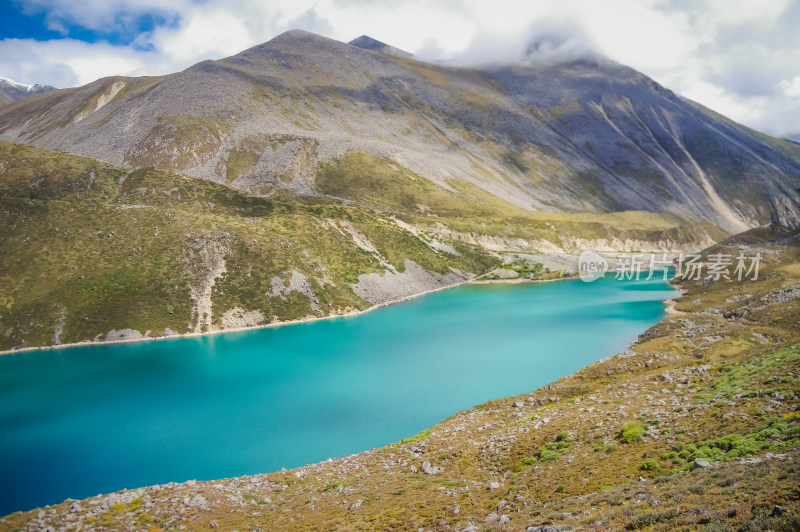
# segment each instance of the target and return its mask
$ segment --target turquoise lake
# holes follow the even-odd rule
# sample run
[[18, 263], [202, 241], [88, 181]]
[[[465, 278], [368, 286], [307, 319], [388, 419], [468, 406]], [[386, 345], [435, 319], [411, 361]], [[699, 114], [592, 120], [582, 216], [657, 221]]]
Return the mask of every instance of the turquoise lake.
[[471, 285], [440, 292], [357, 316], [253, 331], [129, 344], [93, 345], [0, 356], [0, 515], [112, 491], [174, 481], [217, 479], [291, 468], [388, 444], [426, 429], [455, 413], [494, 398], [526, 393], [625, 348], [640, 334], [665, 316], [662, 301], [678, 294], [662, 281], [618, 281], [606, 279], [587, 284], [580, 281], [508, 285]]

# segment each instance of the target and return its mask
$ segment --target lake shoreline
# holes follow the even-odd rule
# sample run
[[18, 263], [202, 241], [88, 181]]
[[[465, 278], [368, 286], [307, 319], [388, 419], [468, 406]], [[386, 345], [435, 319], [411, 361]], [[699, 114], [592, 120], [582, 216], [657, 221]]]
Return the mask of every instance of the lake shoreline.
[[0, 351], [0, 356], [10, 355], [40, 351], [51, 351], [73, 347], [88, 346], [101, 346], [188, 338], [257, 330], [292, 325], [342, 318], [355, 317], [368, 313], [377, 309], [409, 301], [423, 296], [469, 284], [492, 284], [497, 282], [506, 284], [533, 283], [567, 280], [575, 278], [569, 278], [542, 280], [518, 279], [477, 281], [473, 278], [453, 284], [423, 291], [410, 295], [373, 305], [363, 310], [356, 310], [340, 314], [316, 317], [308, 317], [291, 320], [273, 322], [261, 325], [244, 327], [231, 328], [202, 332], [193, 332], [162, 336], [151, 336], [104, 341], [95, 341], [87, 340], [79, 342], [45, 346], [34, 346]]
[[[333, 319], [359, 316], [381, 308], [409, 301], [426, 295], [467, 285], [516, 284], [533, 284], [575, 280], [580, 278], [575, 276], [550, 279], [532, 279], [522, 278], [500, 279], [490, 279], [478, 280], [493, 272], [489, 272], [454, 284], [431, 289], [374, 305], [363, 310], [356, 310], [345, 313], [325, 316], [300, 318], [292, 320], [273, 322], [261, 325], [223, 329], [197, 333], [193, 332], [162, 336], [130, 338], [106, 341], [93, 341], [89, 340], [55, 345], [26, 347], [0, 351], [0, 356], [10, 355], [40, 351], [51, 351], [68, 348], [84, 346], [99, 346], [179, 339], [258, 330], [277, 327], [301, 324]], [[666, 313], [677, 313], [670, 304], [668, 299]]]
[[[557, 282], [575, 280], [580, 278], [576, 276], [547, 279], [512, 278], [508, 279], [479, 279], [493, 273], [491, 271], [461, 282], [424, 291], [370, 306], [363, 310], [356, 310], [345, 313], [325, 316], [300, 318], [292, 320], [273, 322], [261, 325], [231, 328], [196, 333], [194, 332], [152, 337], [147, 336], [106, 341], [95, 341], [87, 340], [79, 342], [45, 346], [26, 347], [0, 351], [0, 356], [10, 355], [40, 351], [52, 351], [60, 349], [83, 346], [100, 346], [199, 337], [238, 332], [253, 331], [270, 328], [316, 322], [318, 321], [359, 316], [381, 308], [409, 301], [426, 295], [467, 285], [516, 284], [528, 284]], [[664, 302], [668, 307], [664, 310], [669, 314], [679, 314], [674, 308], [674, 302], [670, 305], [671, 299]]]
[[[211, 331], [179, 333], [162, 336], [145, 336], [104, 341], [85, 340], [77, 342], [54, 345], [25, 347], [6, 350], [0, 350], [0, 356], [39, 351], [50, 351], [60, 349], [83, 346], [99, 346], [198, 337], [237, 332], [252, 331], [269, 328], [315, 322], [318, 321], [359, 316], [377, 309], [409, 301], [430, 294], [466, 285], [516, 284], [537, 283], [544, 283], [575, 280], [580, 278], [576, 275], [549, 279], [532, 279], [521, 277], [502, 279], [484, 279], [500, 268], [495, 269], [457, 283], [426, 290], [381, 303], [373, 305], [363, 310], [354, 310], [346, 313], [323, 316], [309, 316], [292, 320], [272, 322], [260, 325], [220, 329]], [[666, 301], [666, 313], [675, 314], [679, 313], [670, 302]]]
[[[662, 285], [629, 289], [609, 278], [603, 283], [514, 283], [507, 286], [467, 288], [393, 307], [358, 320], [345, 320], [304, 328], [284, 329], [170, 344], [138, 344], [66, 351], [49, 355], [3, 359], [6, 377], [21, 384], [4, 395], [7, 412], [15, 412], [30, 397], [30, 424], [37, 422], [54, 462], [66, 464], [60, 471], [66, 487], [47, 488], [56, 495], [48, 498], [30, 481], [16, 506], [7, 499], [8, 511], [34, 506], [137, 486], [149, 486], [195, 478], [214, 479], [301, 467], [331, 458], [348, 456], [399, 440], [484, 401], [526, 391], [628, 347], [643, 330], [642, 318], [653, 324], [664, 317], [661, 301], [675, 294]], [[246, 433], [274, 451], [268, 459], [244, 445], [224, 471], [211, 459], [199, 471], [182, 460], [204, 450], [165, 452], [169, 474], [131, 472], [117, 466], [116, 450], [130, 444], [131, 456], [142, 455], [155, 434], [193, 449], [207, 431], [222, 434]], [[284, 445], [288, 435], [305, 438], [304, 428], [291, 432], [297, 411], [303, 411], [324, 436], [320, 444]], [[634, 319], [619, 322], [593, 310], [576, 314], [576, 303], [588, 301], [615, 304], [624, 299], [624, 315]], [[598, 335], [597, 341], [577, 340], [570, 324], [573, 318], [620, 328], [620, 335], [609, 334], [605, 326], [583, 328]], [[385, 411], [410, 393], [430, 395], [419, 412], [411, 412], [405, 403], [386, 420]], [[510, 376], [496, 360], [496, 347], [509, 339], [514, 330], [522, 339], [506, 344], [508, 360], [521, 370]], [[8, 454], [29, 452], [17, 446], [16, 433], [25, 434], [26, 428], [12, 426], [0, 441]], [[80, 477], [76, 471], [84, 460], [110, 463], [96, 478]], [[346, 433], [354, 444], [340, 445], [344, 438], [336, 416], [348, 423], [351, 418], [370, 429]], [[64, 399], [64, 421], [52, 424], [50, 393]], [[96, 436], [86, 433], [83, 418], [89, 418], [114, 445], [98, 445]], [[438, 374], [459, 364], [480, 370], [463, 371], [445, 386]], [[58, 444], [74, 432], [86, 443], [62, 450]], [[131, 402], [131, 416], [117, 425], [119, 403]], [[111, 401], [93, 400], [83, 412], [83, 404], [95, 391], [107, 398], [109, 389], [115, 391]], [[226, 416], [212, 415], [215, 421], [199, 423], [209, 409], [224, 411]], [[387, 377], [399, 393], [371, 384]], [[54, 468], [47, 464], [32, 472], [48, 474]], [[565, 356], [553, 358], [544, 353], [564, 350]], [[289, 390], [302, 392], [288, 405]], [[217, 390], [221, 399], [210, 400], [209, 390]], [[387, 434], [375, 439], [373, 425]], [[361, 390], [369, 400], [360, 400], [353, 390]], [[269, 419], [276, 427], [261, 428]], [[487, 309], [496, 323], [487, 323]], [[642, 297], [652, 303], [639, 307]], [[433, 358], [443, 363], [427, 366]], [[30, 387], [21, 385], [33, 376]], [[265, 438], [252, 436], [263, 431]]]

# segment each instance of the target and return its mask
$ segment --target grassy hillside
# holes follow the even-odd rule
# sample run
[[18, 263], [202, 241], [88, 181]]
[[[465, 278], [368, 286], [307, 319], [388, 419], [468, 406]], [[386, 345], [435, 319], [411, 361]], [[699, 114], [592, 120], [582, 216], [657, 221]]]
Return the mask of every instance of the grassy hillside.
[[[320, 167], [315, 185], [322, 195], [301, 200], [255, 197], [212, 182], [150, 168], [128, 171], [91, 159], [26, 146], [0, 142], [0, 350], [93, 340], [119, 339], [118, 331], [127, 330], [123, 337], [209, 331], [362, 310], [371, 305], [352, 291], [362, 274], [404, 271], [407, 259], [436, 274], [448, 274], [452, 268], [478, 276], [502, 264], [498, 254], [484, 248], [482, 238], [492, 237], [492, 250], [538, 249], [543, 243], [555, 250], [583, 239], [615, 240], [619, 246], [693, 245], [725, 236], [717, 227], [689, 222], [676, 216], [637, 212], [602, 214], [529, 213], [476, 188], [454, 182], [437, 185], [385, 159], [354, 151]], [[430, 288], [420, 284], [414, 291]]]
[[516, 207], [476, 186], [458, 180], [448, 179], [440, 186], [386, 159], [377, 158], [362, 152], [348, 152], [342, 157], [320, 166], [316, 183], [318, 191], [335, 198], [342, 198], [384, 212], [391, 212], [412, 223], [431, 230], [441, 223], [456, 231], [530, 240], [544, 240], [560, 247], [565, 243], [577, 239], [638, 240], [644, 242], [670, 241], [675, 244], [698, 242], [705, 238], [715, 241], [723, 240], [729, 234], [709, 223], [689, 221], [673, 214], [632, 211], [609, 213], [591, 213], [533, 212]]
[[[262, 313], [266, 322], [332, 314], [369, 307], [368, 303], [354, 295], [348, 284], [356, 282], [359, 274], [384, 271], [375, 254], [359, 248], [348, 233], [325, 226], [325, 220], [346, 221], [365, 235], [382, 235], [373, 241], [379, 255], [401, 272], [407, 258], [434, 272], [447, 272], [451, 266], [477, 274], [492, 268], [498, 260], [475, 246], [453, 242], [461, 256], [439, 253], [374, 210], [336, 205], [331, 200], [318, 203], [284, 202], [254, 198], [210, 182], [146, 168], [129, 173], [94, 160], [23, 146], [0, 143], [0, 276], [0, 349], [91, 340], [113, 329], [133, 329], [161, 336], [165, 328], [181, 333], [195, 330], [199, 316], [191, 293], [214, 279], [209, 293], [214, 309], [212, 321], [200, 329], [222, 328], [220, 316], [233, 307]], [[292, 270], [305, 275], [322, 311], [312, 311], [311, 298], [297, 291], [269, 298], [273, 277], [288, 278]], [[209, 275], [222, 263], [225, 271], [215, 279]]]

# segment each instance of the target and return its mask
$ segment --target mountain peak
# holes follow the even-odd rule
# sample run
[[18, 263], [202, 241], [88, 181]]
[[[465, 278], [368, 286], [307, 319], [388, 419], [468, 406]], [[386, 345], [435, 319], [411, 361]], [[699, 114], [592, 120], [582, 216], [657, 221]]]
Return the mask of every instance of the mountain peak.
[[647, 210], [710, 223], [732, 233], [776, 219], [788, 226], [800, 226], [800, 148], [756, 134], [678, 97], [634, 69], [579, 53], [551, 56], [543, 45], [530, 61], [473, 68], [430, 65], [390, 55], [395, 49], [366, 35], [347, 43], [295, 29], [237, 55], [217, 61], [205, 61], [179, 73], [158, 78], [126, 81], [125, 90], [112, 79], [0, 107], [0, 133], [4, 140], [29, 142], [138, 167], [155, 166], [222, 183], [258, 196], [282, 193], [310, 196], [318, 193], [312, 177], [337, 154], [352, 152], [382, 158], [393, 157], [396, 163], [436, 184], [447, 178], [464, 180], [522, 210], [604, 212]]
[[346, 47], [346, 44], [314, 33], [299, 29], [293, 29], [284, 32], [263, 43], [254, 46], [225, 60], [237, 59], [239, 60], [244, 59], [251, 60], [263, 55], [272, 56], [278, 50], [282, 50], [289, 49], [297, 51], [304, 51], [309, 54], [312, 54], [319, 50], [324, 49]]
[[324, 38], [317, 34], [300, 29], [291, 29], [280, 34], [273, 38], [270, 42], [275, 41], [279, 42], [282, 41], [298, 40], [319, 39]]
[[31, 89], [35, 85], [29, 84], [25, 84], [17, 82], [9, 78], [0, 77], [0, 85], [13, 87], [17, 89], [27, 91]]
[[18, 100], [27, 96], [56, 90], [56, 88], [48, 85], [32, 84], [28, 84], [20, 83], [8, 78], [0, 77], [0, 98], [3, 103], [7, 103]]
[[363, 49], [376, 51], [401, 57], [412, 57], [413, 54], [407, 52], [377, 40], [366, 35], [363, 35], [347, 43], [349, 44]]

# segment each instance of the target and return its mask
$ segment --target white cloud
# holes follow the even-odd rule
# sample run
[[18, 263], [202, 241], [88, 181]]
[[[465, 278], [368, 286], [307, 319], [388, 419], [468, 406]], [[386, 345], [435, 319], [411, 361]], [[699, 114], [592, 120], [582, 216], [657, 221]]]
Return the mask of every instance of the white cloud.
[[250, 33], [243, 19], [220, 9], [214, 9], [201, 12], [193, 12], [185, 18], [181, 28], [177, 31], [173, 31], [161, 29], [154, 33], [151, 43], [162, 54], [174, 62], [187, 65], [201, 58], [217, 58], [235, 54], [251, 46]]
[[72, 39], [63, 39], [41, 42], [28, 39], [6, 39], [0, 42], [0, 71], [7, 77], [17, 80], [31, 80], [30, 83], [50, 84], [59, 87], [66, 87], [85, 84], [105, 76], [145, 71], [149, 54], [136, 51], [128, 47], [118, 47], [103, 43], [90, 44]]
[[204, 0], [29, 0], [25, 5], [28, 12], [44, 11], [52, 28], [76, 25], [101, 32], [134, 32], [140, 15], [156, 15], [169, 23], [139, 36], [128, 46], [112, 46], [102, 42], [88, 44], [66, 39], [46, 42], [9, 39], [0, 41], [0, 74], [25, 82], [44, 82], [62, 86], [87, 83], [100, 76], [160, 74], [181, 70], [201, 60], [226, 57], [296, 27], [345, 41], [366, 34], [430, 60], [441, 59], [463, 64], [521, 60], [533, 39], [540, 54], [571, 54], [590, 49], [644, 72], [671, 89], [746, 124], [776, 135], [800, 134], [800, 31], [800, 0], [608, 0], [601, 2], [590, 0], [443, 0], [435, 3], [422, 0]]
[[800, 98], [800, 76], [796, 76], [791, 80], [784, 80], [780, 82], [779, 86], [786, 96], [792, 98]]

